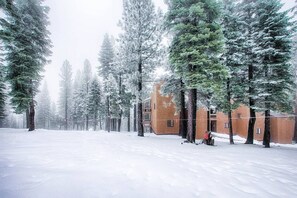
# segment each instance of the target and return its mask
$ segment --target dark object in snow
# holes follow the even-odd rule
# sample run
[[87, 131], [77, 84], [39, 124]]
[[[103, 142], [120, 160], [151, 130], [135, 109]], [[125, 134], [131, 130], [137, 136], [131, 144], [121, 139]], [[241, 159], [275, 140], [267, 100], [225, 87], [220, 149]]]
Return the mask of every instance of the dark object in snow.
[[202, 142], [203, 143], [207, 145], [209, 145], [213, 146], [214, 144], [214, 139], [212, 137], [211, 132], [206, 131], [204, 135], [204, 138]]

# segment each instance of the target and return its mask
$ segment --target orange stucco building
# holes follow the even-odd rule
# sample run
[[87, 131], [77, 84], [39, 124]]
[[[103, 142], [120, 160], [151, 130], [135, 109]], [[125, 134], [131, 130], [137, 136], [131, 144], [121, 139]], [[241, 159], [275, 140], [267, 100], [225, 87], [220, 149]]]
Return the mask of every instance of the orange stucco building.
[[[179, 134], [179, 115], [176, 114], [175, 104], [172, 101], [172, 96], [162, 96], [160, 92], [160, 84], [155, 84], [153, 92], [151, 95], [150, 103], [151, 107], [151, 128], [154, 133], [158, 135], [167, 134]], [[286, 115], [276, 114], [272, 113], [271, 118], [271, 141], [278, 143], [291, 143], [293, 135], [294, 129], [294, 119]], [[233, 111], [232, 115], [232, 119], [233, 131], [234, 135], [238, 135], [245, 138], [247, 134], [249, 118], [249, 108], [243, 105]], [[221, 112], [211, 111], [210, 116], [210, 129], [215, 132], [229, 134], [228, 116]], [[196, 128], [196, 139], [202, 139], [204, 133], [207, 129], [207, 111], [202, 108], [197, 109]], [[256, 113], [256, 121], [254, 131], [254, 139], [261, 141], [263, 140], [264, 128], [264, 117], [263, 113]]]

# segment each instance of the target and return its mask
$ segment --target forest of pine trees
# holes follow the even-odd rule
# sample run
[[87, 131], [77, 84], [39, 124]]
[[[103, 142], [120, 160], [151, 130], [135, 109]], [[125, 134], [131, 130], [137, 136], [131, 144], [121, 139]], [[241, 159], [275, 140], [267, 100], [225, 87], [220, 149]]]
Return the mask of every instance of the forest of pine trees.
[[[98, 43], [98, 65], [96, 71], [92, 71], [91, 62], [86, 59], [81, 65], [81, 70], [73, 74], [71, 63], [66, 60], [60, 66], [60, 84], [58, 105], [51, 102], [46, 82], [41, 85], [43, 68], [49, 62], [51, 42], [47, 27], [49, 23], [48, 14], [49, 8], [43, 5], [42, 1], [34, 0], [1, 0], [0, 4], [3, 15], [0, 20], [0, 40], [0, 126], [4, 126], [9, 106], [18, 114], [25, 114], [27, 127], [30, 131], [36, 128], [72, 130], [101, 130], [112, 131], [131, 130], [132, 121], [137, 122], [133, 130], [138, 132], [138, 136], [144, 136], [142, 104], [151, 91], [149, 87], [155, 79], [152, 74], [156, 67], [165, 66], [168, 73], [162, 79], [162, 94], [172, 95], [180, 117], [180, 135], [189, 142], [195, 142], [197, 104], [201, 105], [209, 111], [205, 121], [209, 129], [210, 123], [209, 114], [212, 106], [228, 115], [229, 123], [230, 144], [233, 144], [232, 111], [243, 104], [249, 107], [250, 113], [246, 144], [253, 144], [254, 126], [257, 118], [255, 112], [263, 112], [265, 117], [264, 146], [270, 148], [270, 118], [271, 112], [293, 113], [296, 102], [296, 23], [293, 18], [296, 14], [296, 7], [289, 10], [282, 10], [283, 5], [280, 0], [167, 0], [168, 9], [165, 14], [158, 10], [151, 0], [123, 0], [123, 12], [119, 25], [122, 31], [117, 37], [106, 33], [102, 43]], [[297, 141], [297, 126], [293, 140]], [[123, 119], [127, 127], [123, 130]], [[168, 41], [168, 46], [164, 40]]]

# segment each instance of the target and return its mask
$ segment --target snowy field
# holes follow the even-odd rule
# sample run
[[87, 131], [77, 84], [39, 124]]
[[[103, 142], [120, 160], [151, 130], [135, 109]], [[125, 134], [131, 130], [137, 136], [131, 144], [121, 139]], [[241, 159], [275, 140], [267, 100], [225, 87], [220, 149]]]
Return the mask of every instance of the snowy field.
[[153, 134], [146, 134], [144, 138], [137, 137], [136, 133], [78, 132], [53, 131], [39, 130], [30, 133], [25, 130], [7, 129], [0, 129], [0, 198], [71, 198], [94, 197], [103, 198], [107, 197], [152, 198], [233, 197], [265, 197], [269, 198], [276, 197], [297, 197], [297, 146], [273, 145], [271, 149], [266, 149], [259, 145], [245, 145], [237, 141], [237, 145], [229, 145], [224, 136], [216, 138], [216, 146], [212, 147], [204, 145], [181, 144], [182, 140], [176, 136], [157, 136]]

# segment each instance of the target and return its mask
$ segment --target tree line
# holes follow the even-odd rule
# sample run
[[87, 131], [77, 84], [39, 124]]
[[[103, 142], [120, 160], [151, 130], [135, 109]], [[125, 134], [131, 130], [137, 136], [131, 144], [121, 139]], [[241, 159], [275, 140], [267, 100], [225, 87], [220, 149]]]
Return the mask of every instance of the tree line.
[[[296, 93], [295, 84], [296, 62], [294, 58], [296, 24], [290, 14], [295, 8], [283, 11], [281, 0], [167, 0], [168, 10], [165, 14], [155, 8], [152, 0], [123, 0], [123, 14], [119, 24], [122, 31], [116, 39], [106, 33], [99, 52], [97, 74], [92, 74], [89, 60], [85, 61], [82, 73], [78, 72], [73, 81], [71, 65], [68, 61], [64, 62], [60, 72], [61, 79], [59, 104], [56, 111], [60, 117], [54, 119], [58, 128], [71, 129], [89, 129], [91, 124], [94, 129], [105, 127], [105, 130], [121, 130], [122, 118], [128, 118], [128, 130], [130, 130], [130, 110], [134, 107], [139, 137], [144, 135], [143, 125], [142, 102], [147, 96], [149, 82], [153, 81], [152, 74], [155, 68], [165, 62], [169, 74], [163, 79], [162, 94], [172, 94], [180, 116], [180, 134], [190, 142], [195, 142], [197, 103], [201, 104], [210, 112], [211, 105], [228, 114], [229, 121], [230, 143], [233, 144], [232, 111], [243, 104], [249, 107], [250, 114], [246, 144], [252, 144], [256, 117], [256, 112], [263, 112], [265, 116], [264, 146], [270, 147], [270, 119], [271, 111], [291, 113], [293, 109]], [[1, 7], [5, 12], [5, 18], [1, 18], [1, 36], [4, 61], [0, 61], [2, 74], [0, 82], [0, 105], [5, 95], [4, 89], [6, 80], [10, 85], [10, 97], [12, 106], [17, 113], [27, 112], [29, 119], [34, 113], [34, 100], [41, 77], [40, 73], [50, 54], [50, 42], [46, 28], [48, 24], [47, 12], [48, 8], [41, 5], [40, 1], [34, 0], [19, 1], [1, 0]], [[42, 114], [47, 110], [40, 110], [40, 120]], [[211, 120], [207, 119], [208, 131]], [[20, 16], [26, 20], [18, 20]], [[32, 27], [32, 31], [28, 31], [28, 27]], [[164, 44], [167, 39], [169, 46]], [[30, 126], [34, 124], [28, 120]], [[47, 92], [45, 87], [42, 92]]]
[[254, 127], [256, 119], [256, 112], [265, 112], [265, 127], [263, 141], [264, 147], [270, 147], [270, 116], [272, 111], [291, 113], [296, 93], [295, 77], [296, 69], [293, 65], [294, 37], [296, 29], [296, 24], [290, 16], [288, 11], [282, 11], [283, 4], [278, 0], [247, 0], [243, 1], [225, 0], [220, 1], [212, 0], [202, 0], [198, 1], [186, 0], [167, 0], [169, 8], [166, 18], [166, 26], [172, 38], [169, 50], [169, 68], [171, 72], [167, 78], [171, 79], [164, 84], [163, 89], [164, 93], [172, 93], [172, 79], [178, 84], [179, 94], [175, 98], [180, 105], [181, 120], [185, 120], [185, 94], [187, 94], [188, 102], [188, 123], [181, 121], [181, 135], [190, 142], [195, 142], [196, 120], [197, 100], [205, 106], [208, 112], [207, 126], [209, 131], [210, 122], [209, 115], [210, 107], [214, 106], [218, 109], [228, 114], [229, 122], [230, 143], [234, 145], [232, 125], [232, 111], [243, 104], [249, 107], [250, 113], [248, 128], [248, 134], [246, 144], [253, 144]]

